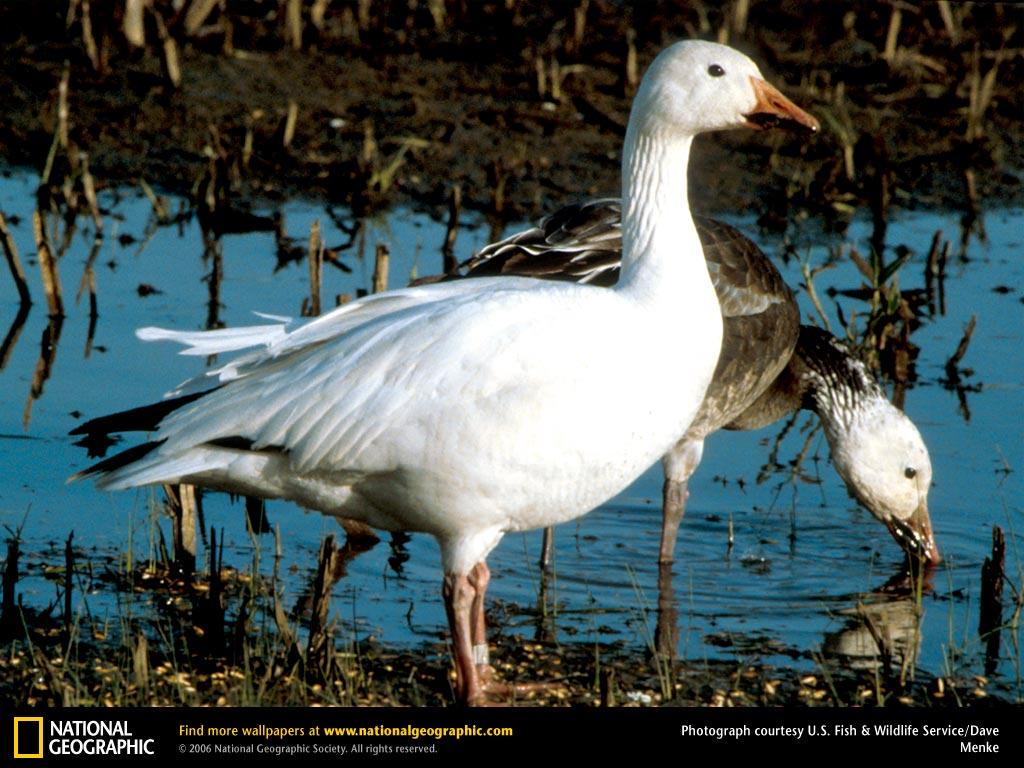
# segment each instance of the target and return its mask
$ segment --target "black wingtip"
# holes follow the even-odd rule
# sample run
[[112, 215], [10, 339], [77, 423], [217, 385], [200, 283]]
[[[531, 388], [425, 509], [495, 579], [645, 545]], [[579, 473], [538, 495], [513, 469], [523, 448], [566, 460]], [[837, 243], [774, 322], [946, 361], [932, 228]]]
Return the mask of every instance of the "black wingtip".
[[79, 472], [72, 476], [68, 481], [75, 481], [98, 475], [105, 475], [143, 458], [164, 443], [164, 439], [148, 442], [126, 449]]
[[193, 393], [114, 413], [92, 419], [76, 427], [69, 432], [70, 436], [84, 435], [95, 436], [123, 432], [155, 430], [166, 416], [181, 407], [213, 391], [215, 388], [197, 393]]

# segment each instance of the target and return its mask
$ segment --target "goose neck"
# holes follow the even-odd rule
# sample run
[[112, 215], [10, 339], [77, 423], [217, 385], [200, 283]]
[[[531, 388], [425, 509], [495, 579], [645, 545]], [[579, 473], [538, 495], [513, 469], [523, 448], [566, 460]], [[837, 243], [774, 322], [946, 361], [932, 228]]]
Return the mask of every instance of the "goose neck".
[[637, 129], [631, 124], [625, 141], [623, 163], [623, 255], [620, 285], [623, 289], [639, 290], [645, 293], [677, 290], [702, 278], [711, 287], [702, 250], [689, 208], [687, 188], [687, 171], [692, 136], [669, 135], [665, 132]]

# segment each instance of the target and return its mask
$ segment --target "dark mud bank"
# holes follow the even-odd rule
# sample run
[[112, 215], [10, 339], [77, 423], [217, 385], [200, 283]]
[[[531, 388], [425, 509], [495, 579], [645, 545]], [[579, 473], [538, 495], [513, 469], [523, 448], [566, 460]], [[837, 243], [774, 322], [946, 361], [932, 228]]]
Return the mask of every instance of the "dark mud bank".
[[179, 3], [112, 0], [100, 3], [14, 2], [0, 10], [5, 118], [0, 124], [0, 158], [42, 168], [57, 126], [57, 85], [68, 68], [68, 133], [103, 184], [131, 183], [140, 178], [174, 192], [198, 194], [213, 173], [221, 197], [272, 200], [295, 195], [320, 196], [361, 209], [398, 202], [441, 207], [458, 184], [465, 204], [504, 220], [534, 215], [569, 199], [617, 192], [620, 146], [635, 77], [666, 42], [685, 36], [724, 40], [754, 55], [771, 80], [822, 120], [819, 136], [729, 134], [702, 139], [692, 170], [696, 206], [711, 212], [757, 210], [771, 221], [784, 221], [800, 210], [842, 217], [859, 207], [971, 207], [984, 198], [1013, 202], [1022, 199], [1021, 178], [1007, 163], [1021, 154], [1021, 27], [1010, 23], [1020, 10], [998, 4], [932, 4], [916, 9], [857, 2], [659, 3], [634, 7], [604, 0], [552, 4], [525, 2], [336, 3], [278, 2]]

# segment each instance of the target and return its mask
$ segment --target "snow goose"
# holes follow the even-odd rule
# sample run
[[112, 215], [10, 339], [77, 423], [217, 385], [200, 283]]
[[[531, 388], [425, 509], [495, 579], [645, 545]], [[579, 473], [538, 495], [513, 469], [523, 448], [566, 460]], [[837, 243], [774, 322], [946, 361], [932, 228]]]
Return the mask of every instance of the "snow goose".
[[[369, 296], [293, 329], [284, 323], [196, 333], [141, 329], [142, 339], [170, 339], [187, 345], [186, 354], [204, 355], [256, 348], [183, 385], [164, 403], [87, 423], [74, 432], [94, 435], [115, 429], [150, 429], [152, 439], [83, 471], [106, 489], [183, 482], [244, 494], [289, 499], [326, 514], [354, 518], [379, 529], [427, 532], [439, 541], [444, 569], [443, 593], [450, 626], [459, 700], [474, 702], [501, 687], [490, 677], [482, 605], [489, 577], [485, 558], [506, 532], [549, 526], [581, 516], [623, 489], [670, 448], [693, 420], [716, 365], [721, 339], [721, 317], [687, 202], [687, 166], [692, 139], [700, 132], [794, 122], [815, 130], [818, 123], [765, 82], [753, 61], [728, 46], [689, 40], [669, 47], [656, 58], [643, 78], [631, 112], [623, 153], [623, 252], [621, 280], [612, 288], [505, 277], [429, 285]], [[664, 355], [665, 334], [679, 327], [700, 327], [676, 354]]]
[[[698, 413], [685, 434], [662, 459], [665, 474], [660, 562], [671, 562], [688, 492], [687, 483], [701, 460], [705, 438], [719, 429], [755, 429], [769, 424], [800, 408], [812, 409], [822, 420], [835, 467], [852, 496], [865, 505], [907, 552], [934, 564], [940, 561], [926, 504], [932, 471], [928, 451], [914, 423], [890, 402], [861, 362], [831, 334], [811, 326], [800, 326], [796, 299], [769, 258], [750, 240], [733, 227], [710, 218], [694, 217], [724, 321], [722, 349], [715, 373]], [[544, 219], [540, 225], [488, 246], [461, 268], [466, 276], [512, 274], [608, 285], [616, 281], [621, 244], [620, 203], [613, 198], [567, 206]]]

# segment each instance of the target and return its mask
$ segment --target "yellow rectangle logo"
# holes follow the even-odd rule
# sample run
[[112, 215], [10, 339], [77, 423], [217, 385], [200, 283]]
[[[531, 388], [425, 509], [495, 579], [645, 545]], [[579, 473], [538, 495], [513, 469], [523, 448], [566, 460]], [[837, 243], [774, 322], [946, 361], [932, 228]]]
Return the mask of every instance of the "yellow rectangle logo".
[[[43, 726], [43, 717], [14, 717], [13, 758], [43, 758], [44, 743]], [[35, 723], [38, 735], [37, 739], [28, 738], [24, 747], [25, 750], [35, 748], [35, 752], [22, 752], [22, 745], [19, 738], [22, 724]], [[26, 731], [31, 730], [26, 727]]]

